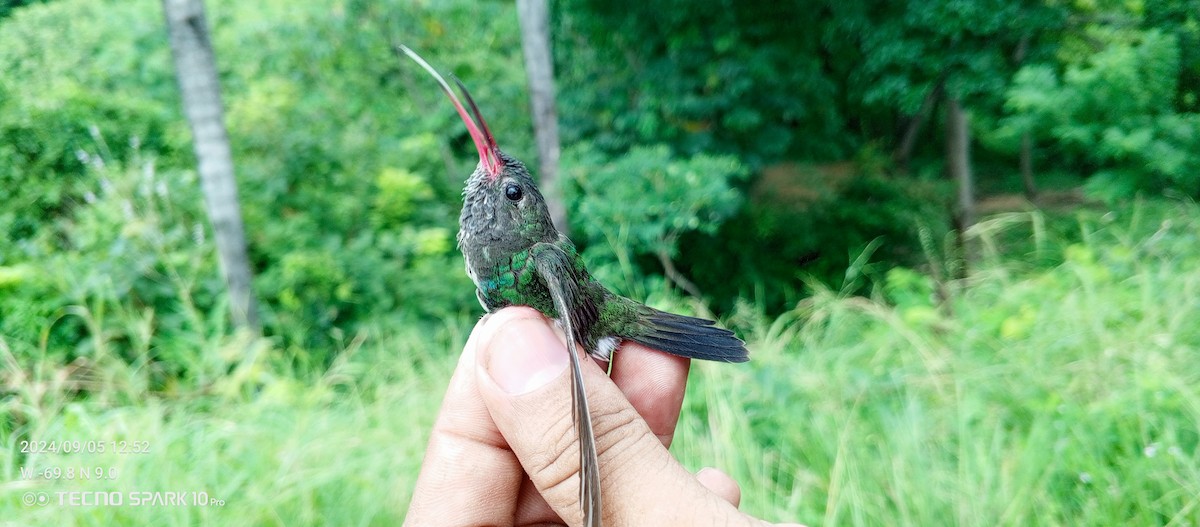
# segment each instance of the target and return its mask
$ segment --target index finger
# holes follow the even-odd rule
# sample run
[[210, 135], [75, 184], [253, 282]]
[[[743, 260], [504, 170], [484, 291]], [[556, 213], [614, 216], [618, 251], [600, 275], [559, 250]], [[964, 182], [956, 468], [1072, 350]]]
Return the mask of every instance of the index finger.
[[651, 430], [667, 448], [671, 444], [678, 420], [684, 396], [691, 359], [668, 354], [628, 340], [614, 355], [610, 376], [624, 394], [626, 398], [647, 423]]

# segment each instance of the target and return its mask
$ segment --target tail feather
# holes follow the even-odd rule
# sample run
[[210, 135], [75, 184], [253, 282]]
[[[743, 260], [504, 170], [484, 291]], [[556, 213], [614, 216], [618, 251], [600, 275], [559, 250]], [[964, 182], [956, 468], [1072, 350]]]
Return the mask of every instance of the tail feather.
[[715, 326], [713, 321], [689, 316], [678, 315], [644, 307], [641, 313], [642, 327], [646, 330], [640, 335], [627, 337], [628, 339], [658, 350], [676, 355], [690, 358], [723, 362], [746, 362], [749, 358], [744, 343], [728, 330]]

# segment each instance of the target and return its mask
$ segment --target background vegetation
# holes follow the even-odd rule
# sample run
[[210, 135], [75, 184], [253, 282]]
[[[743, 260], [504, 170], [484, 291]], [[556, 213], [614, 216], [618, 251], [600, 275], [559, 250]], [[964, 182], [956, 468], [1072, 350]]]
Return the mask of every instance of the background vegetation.
[[[768, 518], [831, 525], [1191, 525], [1200, 517], [1200, 368], [1194, 358], [1200, 345], [1200, 211], [1193, 203], [1200, 187], [1200, 1], [799, 2], [644, 2], [572, 0], [555, 3], [551, 17], [567, 202], [574, 234], [596, 275], [619, 292], [679, 311], [714, 312], [748, 341], [754, 360], [743, 368], [697, 366], [674, 449], [687, 466], [720, 465], [743, 482], [746, 509]], [[394, 44], [405, 43], [468, 83], [505, 151], [531, 162], [535, 155], [515, 9], [506, 2], [208, 2], [265, 336], [253, 337], [230, 329], [159, 4], [151, 0], [0, 1], [0, 444], [0, 523], [48, 525], [388, 525], [402, 519], [439, 395], [478, 309], [453, 241], [463, 178], [474, 165], [469, 136], [421, 71], [396, 57]], [[176, 509], [26, 507], [25, 491], [203, 489], [226, 506]], [[946, 178], [943, 105], [957, 99], [968, 111], [981, 222], [955, 225], [954, 184]], [[30, 439], [150, 440], [154, 450], [144, 455], [26, 455], [17, 446]], [[114, 481], [22, 479], [20, 467], [118, 467]], [[1032, 164], [1036, 193], [1026, 200], [1021, 159]]]

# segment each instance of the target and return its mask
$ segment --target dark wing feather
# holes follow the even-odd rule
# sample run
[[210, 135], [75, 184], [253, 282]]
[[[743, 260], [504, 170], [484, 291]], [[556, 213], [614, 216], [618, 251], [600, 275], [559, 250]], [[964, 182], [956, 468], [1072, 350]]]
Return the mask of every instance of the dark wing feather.
[[668, 313], [645, 306], [639, 306], [639, 316], [641, 334], [628, 336], [626, 338], [655, 349], [683, 357], [724, 362], [746, 362], [749, 358], [744, 343], [728, 330], [715, 326], [713, 321], [704, 319]]
[[598, 316], [597, 307], [578, 289], [580, 282], [574, 272], [572, 263], [564, 251], [553, 244], [539, 242], [531, 250], [538, 275], [548, 289], [565, 331], [572, 374], [572, 389], [573, 415], [579, 443], [580, 459], [580, 501], [585, 527], [601, 527], [601, 493], [597, 451], [577, 347], [581, 326], [595, 321]]

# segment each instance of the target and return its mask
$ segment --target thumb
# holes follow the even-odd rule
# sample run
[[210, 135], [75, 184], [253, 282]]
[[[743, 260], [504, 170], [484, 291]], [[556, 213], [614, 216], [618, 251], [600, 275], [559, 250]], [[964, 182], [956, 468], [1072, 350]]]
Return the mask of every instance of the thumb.
[[[491, 316], [484, 326], [477, 349], [477, 377], [479, 391], [491, 417], [540, 494], [561, 518], [574, 526], [582, 523], [579, 500], [579, 457], [577, 432], [573, 424], [568, 356], [563, 338], [539, 312], [526, 308], [507, 308]], [[689, 525], [703, 519], [706, 525], [725, 517], [719, 524], [755, 523], [701, 484], [674, 459], [613, 382], [590, 358], [581, 357], [584, 381], [588, 394], [599, 457], [605, 522], [610, 524]]]

